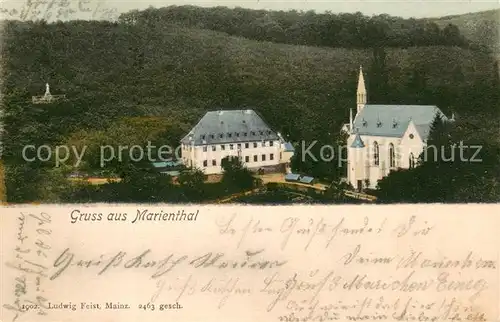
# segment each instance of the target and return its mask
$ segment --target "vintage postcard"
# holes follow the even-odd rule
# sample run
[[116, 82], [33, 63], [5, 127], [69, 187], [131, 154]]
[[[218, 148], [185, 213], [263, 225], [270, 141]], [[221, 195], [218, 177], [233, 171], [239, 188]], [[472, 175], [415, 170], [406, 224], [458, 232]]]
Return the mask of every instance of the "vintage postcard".
[[305, 204], [408, 203], [494, 203], [500, 201], [500, 143], [499, 16], [498, 2], [415, 3], [403, 2], [358, 2], [256, 1], [204, 2], [162, 1], [137, 3], [99, 0], [18, 0], [2, 2], [2, 172], [4, 201], [10, 204], [41, 203], [103, 203]]
[[234, 0], [220, 1], [143, 0], [139, 2], [102, 0], [3, 0], [0, 5], [0, 202], [0, 322], [273, 321], [451, 321], [500, 322], [500, 66], [500, 11], [498, 1], [423, 2]]

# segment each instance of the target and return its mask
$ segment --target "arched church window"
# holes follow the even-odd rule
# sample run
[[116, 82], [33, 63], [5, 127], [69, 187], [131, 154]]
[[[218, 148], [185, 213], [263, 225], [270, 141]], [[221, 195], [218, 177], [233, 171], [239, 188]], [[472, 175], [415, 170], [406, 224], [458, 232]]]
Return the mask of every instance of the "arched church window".
[[413, 154], [414, 153], [410, 153], [409, 160], [409, 167], [410, 169], [415, 168], [415, 158]]
[[374, 164], [375, 166], [379, 166], [380, 161], [379, 150], [379, 146], [377, 142], [375, 140], [374, 145]]
[[394, 168], [395, 166], [395, 152], [394, 145], [391, 143], [389, 146], [389, 164], [390, 168]]

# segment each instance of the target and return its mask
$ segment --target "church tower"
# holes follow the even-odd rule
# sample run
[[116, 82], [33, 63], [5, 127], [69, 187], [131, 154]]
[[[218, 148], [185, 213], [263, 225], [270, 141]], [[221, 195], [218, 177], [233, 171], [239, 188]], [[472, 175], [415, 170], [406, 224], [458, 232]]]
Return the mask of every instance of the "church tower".
[[362, 66], [360, 66], [358, 82], [357, 91], [357, 114], [364, 108], [367, 102], [367, 95], [364, 78], [362, 68]]

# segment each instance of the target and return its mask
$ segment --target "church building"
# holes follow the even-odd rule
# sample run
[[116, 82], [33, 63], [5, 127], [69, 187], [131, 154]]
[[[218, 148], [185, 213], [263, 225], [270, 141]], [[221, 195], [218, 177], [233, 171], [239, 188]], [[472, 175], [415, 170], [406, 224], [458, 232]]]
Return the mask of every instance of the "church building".
[[438, 113], [444, 121], [449, 121], [437, 106], [431, 105], [393, 105], [367, 104], [367, 92], [362, 68], [360, 67], [357, 91], [357, 106], [355, 116], [351, 107], [349, 123], [343, 126], [343, 131], [348, 134], [347, 146], [348, 150], [347, 177], [348, 182], [358, 191], [366, 188], [376, 189], [378, 181], [389, 174], [390, 172], [399, 168], [406, 169], [417, 166], [417, 160], [425, 147], [432, 123]]

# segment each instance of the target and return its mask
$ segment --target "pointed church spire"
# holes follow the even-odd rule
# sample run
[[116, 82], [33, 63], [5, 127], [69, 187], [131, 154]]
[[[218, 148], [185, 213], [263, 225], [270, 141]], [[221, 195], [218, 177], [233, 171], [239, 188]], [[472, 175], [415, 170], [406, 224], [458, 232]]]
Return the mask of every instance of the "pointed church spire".
[[357, 90], [358, 94], [360, 94], [362, 93], [366, 94], [366, 90], [364, 78], [362, 67], [360, 64], [359, 72], [358, 85]]
[[364, 77], [363, 73], [362, 66], [360, 66], [359, 73], [357, 91], [357, 113], [358, 113], [363, 109], [367, 102], [367, 94]]
[[359, 136], [359, 132], [356, 128], [355, 134], [356, 133], [355, 139], [354, 140], [352, 144], [351, 143], [351, 148], [364, 148], [365, 146], [363, 140], [362, 141], [360, 134]]

